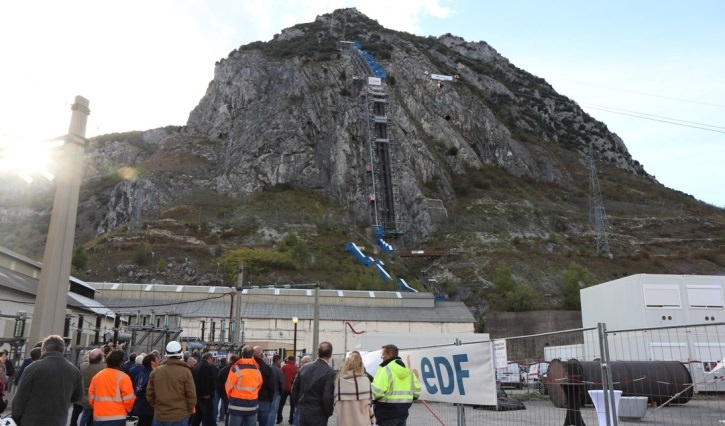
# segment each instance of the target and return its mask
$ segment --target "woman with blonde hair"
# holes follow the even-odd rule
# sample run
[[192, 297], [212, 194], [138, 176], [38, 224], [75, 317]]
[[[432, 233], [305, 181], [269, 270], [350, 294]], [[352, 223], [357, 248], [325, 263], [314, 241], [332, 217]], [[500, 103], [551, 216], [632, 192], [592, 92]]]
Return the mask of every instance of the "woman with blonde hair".
[[358, 352], [353, 352], [345, 361], [338, 374], [335, 381], [335, 408], [337, 416], [337, 426], [368, 426], [375, 423], [375, 419], [371, 408], [372, 400], [371, 382], [365, 371], [361, 356]]

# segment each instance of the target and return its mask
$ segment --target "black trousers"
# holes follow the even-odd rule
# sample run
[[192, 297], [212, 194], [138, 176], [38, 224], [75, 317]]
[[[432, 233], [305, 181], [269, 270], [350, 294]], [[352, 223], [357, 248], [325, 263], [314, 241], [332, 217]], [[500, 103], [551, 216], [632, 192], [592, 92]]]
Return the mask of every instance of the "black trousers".
[[196, 411], [191, 419], [191, 426], [216, 426], [216, 420], [213, 415], [213, 401], [210, 397], [210, 399], [198, 399], [196, 406]]
[[290, 414], [288, 420], [290, 424], [293, 422], [295, 407], [294, 403], [292, 400], [290, 392], [282, 392], [278, 409], [277, 414], [277, 422], [280, 423], [283, 419], [283, 408], [288, 398], [290, 402]]

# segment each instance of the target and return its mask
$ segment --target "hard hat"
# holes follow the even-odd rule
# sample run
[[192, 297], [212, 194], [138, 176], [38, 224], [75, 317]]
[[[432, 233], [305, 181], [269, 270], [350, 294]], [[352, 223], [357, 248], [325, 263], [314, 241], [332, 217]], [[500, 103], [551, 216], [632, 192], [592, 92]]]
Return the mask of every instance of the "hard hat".
[[180, 358], [183, 356], [182, 352], [182, 348], [179, 342], [175, 341], [170, 341], [166, 346], [166, 356], [169, 357], [175, 357]]
[[7, 417], [0, 419], [0, 426], [17, 426], [17, 425], [11, 417]]

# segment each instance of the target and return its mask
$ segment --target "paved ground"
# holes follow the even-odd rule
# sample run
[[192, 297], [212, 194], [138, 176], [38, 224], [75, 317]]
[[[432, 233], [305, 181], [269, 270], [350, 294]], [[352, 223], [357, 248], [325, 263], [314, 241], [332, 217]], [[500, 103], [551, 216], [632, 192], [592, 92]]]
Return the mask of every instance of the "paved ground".
[[[514, 411], [492, 411], [476, 409], [466, 405], [463, 409], [463, 422], [458, 421], [459, 408], [450, 404], [416, 402], [411, 409], [408, 426], [513, 426], [524, 425], [539, 426], [544, 425], [561, 426], [566, 416], [566, 410], [554, 406], [549, 400], [543, 399], [523, 401], [527, 409]], [[646, 416], [640, 420], [620, 420], [618, 424], [622, 425], [691, 426], [722, 426], [725, 422], [725, 394], [714, 395], [698, 395], [686, 404], [656, 408], [648, 408]], [[581, 410], [582, 418], [587, 426], [598, 426], [597, 415], [593, 407], [587, 407]], [[287, 425], [289, 406], [284, 409], [285, 418], [281, 425]], [[329, 421], [328, 426], [338, 426], [334, 414]], [[10, 405], [3, 414], [9, 414]], [[219, 426], [224, 425], [220, 421]]]
[[[562, 426], [566, 416], [566, 409], [555, 407], [548, 399], [524, 401], [526, 409], [515, 411], [490, 411], [479, 409], [474, 409], [470, 406], [464, 407], [465, 423], [458, 423], [458, 407], [449, 404], [416, 402], [411, 409], [408, 426], [480, 426], [513, 426], [524, 425], [539, 426], [543, 425]], [[721, 420], [725, 420], [725, 395], [714, 395], [694, 398], [686, 404], [663, 407], [657, 409], [648, 408], [646, 416], [641, 420], [625, 419], [617, 421], [621, 425], [694, 426], [722, 426]], [[587, 407], [581, 410], [582, 418], [587, 426], [599, 425], [596, 410], [592, 407]], [[338, 426], [335, 415], [329, 421], [328, 426]], [[287, 425], [287, 408], [286, 406], [283, 425]]]

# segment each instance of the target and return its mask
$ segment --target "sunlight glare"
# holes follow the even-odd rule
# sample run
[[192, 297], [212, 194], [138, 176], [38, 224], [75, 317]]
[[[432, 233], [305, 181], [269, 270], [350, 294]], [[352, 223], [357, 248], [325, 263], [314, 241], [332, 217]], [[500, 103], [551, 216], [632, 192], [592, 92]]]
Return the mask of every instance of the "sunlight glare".
[[47, 170], [51, 163], [51, 153], [57, 145], [57, 141], [50, 143], [43, 141], [25, 141], [15, 140], [13, 141], [0, 141], [0, 171], [12, 173], [19, 175], [22, 179], [29, 183], [33, 181], [33, 175], [40, 175], [49, 180], [53, 180], [54, 176]]

